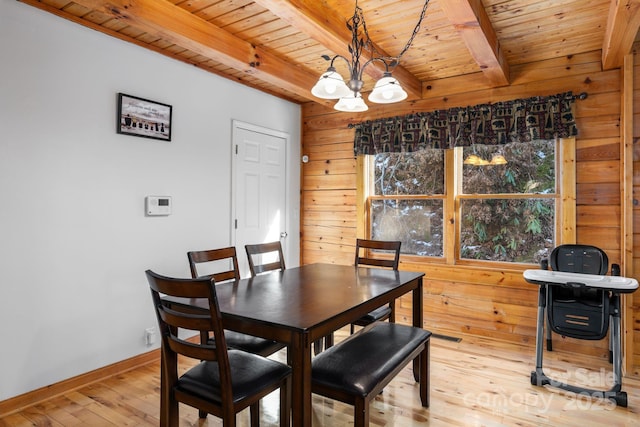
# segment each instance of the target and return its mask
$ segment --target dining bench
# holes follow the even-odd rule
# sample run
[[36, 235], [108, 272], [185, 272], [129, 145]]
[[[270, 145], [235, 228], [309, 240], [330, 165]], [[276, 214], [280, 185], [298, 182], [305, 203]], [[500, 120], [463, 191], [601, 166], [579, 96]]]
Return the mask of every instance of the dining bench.
[[364, 427], [369, 425], [369, 404], [398, 373], [410, 362], [419, 358], [418, 371], [413, 373], [418, 382], [422, 407], [429, 407], [429, 348], [431, 332], [416, 327], [380, 321], [369, 328], [364, 329], [322, 352], [312, 359], [312, 392], [319, 395], [346, 403], [354, 406], [354, 427]]

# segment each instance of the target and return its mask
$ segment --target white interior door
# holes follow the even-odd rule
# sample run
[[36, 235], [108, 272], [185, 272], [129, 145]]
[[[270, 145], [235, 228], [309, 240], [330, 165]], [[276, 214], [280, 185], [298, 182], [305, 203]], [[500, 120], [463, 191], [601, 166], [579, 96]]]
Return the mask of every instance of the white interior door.
[[233, 122], [233, 175], [232, 228], [234, 235], [232, 239], [237, 249], [241, 277], [249, 277], [249, 271], [244, 244], [263, 243], [280, 240], [286, 257], [287, 216], [286, 195], [286, 148], [288, 136], [283, 133], [240, 122]]

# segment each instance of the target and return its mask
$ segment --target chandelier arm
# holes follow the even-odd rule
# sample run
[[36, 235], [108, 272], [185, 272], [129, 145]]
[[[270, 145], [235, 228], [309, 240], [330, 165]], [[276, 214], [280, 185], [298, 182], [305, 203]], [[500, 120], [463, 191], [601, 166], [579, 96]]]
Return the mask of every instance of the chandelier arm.
[[339, 58], [345, 61], [350, 71], [351, 67], [351, 64], [350, 64], [348, 59], [342, 55], [338, 55], [340, 54], [336, 55], [331, 59], [330, 66], [333, 67], [334, 67], [334, 61]]
[[342, 55], [337, 54], [333, 57], [331, 61], [331, 67], [335, 66], [334, 65], [334, 61], [339, 58], [343, 60], [346, 64], [349, 72], [349, 80], [355, 80], [353, 79], [361, 80], [357, 75], [357, 69], [355, 69], [347, 58]]
[[389, 58], [377, 57], [372, 57], [372, 58], [365, 62], [361, 68], [357, 76], [359, 80], [362, 80], [365, 68], [372, 63], [377, 61], [382, 62], [385, 66], [385, 73], [389, 73], [389, 65], [386, 60]]

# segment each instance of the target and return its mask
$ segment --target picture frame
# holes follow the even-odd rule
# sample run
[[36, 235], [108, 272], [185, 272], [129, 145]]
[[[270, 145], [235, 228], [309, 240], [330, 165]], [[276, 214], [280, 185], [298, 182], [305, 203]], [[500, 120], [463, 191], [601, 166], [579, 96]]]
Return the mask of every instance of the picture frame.
[[117, 133], [122, 134], [167, 141], [171, 141], [172, 121], [172, 106], [154, 101], [122, 93], [118, 93], [117, 100]]

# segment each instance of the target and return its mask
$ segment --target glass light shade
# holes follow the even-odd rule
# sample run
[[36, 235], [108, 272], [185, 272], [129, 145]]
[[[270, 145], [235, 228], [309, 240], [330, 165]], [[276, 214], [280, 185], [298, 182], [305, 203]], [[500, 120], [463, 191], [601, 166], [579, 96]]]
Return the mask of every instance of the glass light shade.
[[407, 98], [407, 93], [403, 89], [398, 81], [388, 73], [385, 73], [385, 75], [377, 81], [373, 89], [368, 98], [370, 102], [381, 103], [392, 103], [401, 101]]
[[322, 74], [318, 81], [311, 90], [311, 93], [318, 98], [327, 99], [338, 99], [350, 95], [351, 92], [345, 83], [341, 75], [331, 66], [326, 72]]
[[502, 165], [507, 164], [507, 160], [506, 159], [503, 155], [499, 154], [494, 154], [490, 163], [492, 165]]
[[469, 165], [480, 165], [482, 161], [482, 159], [478, 156], [473, 154], [471, 155], [470, 155], [465, 159], [463, 163]]
[[349, 112], [360, 112], [367, 111], [368, 107], [363, 100], [360, 93], [357, 93], [355, 96], [352, 92], [349, 96], [342, 97], [336, 104], [333, 108], [340, 111]]

